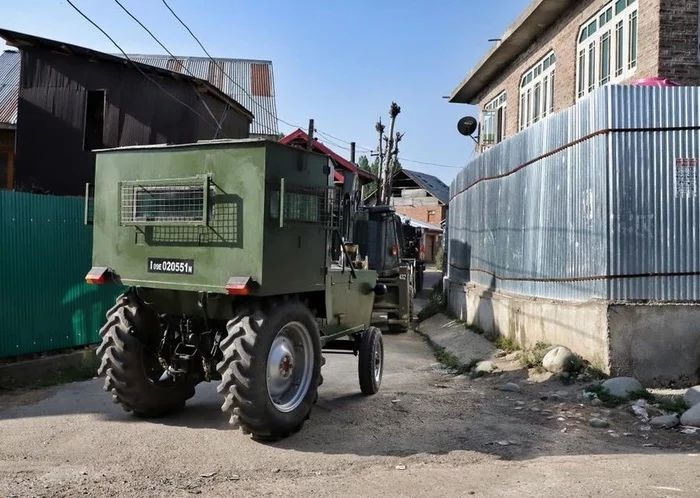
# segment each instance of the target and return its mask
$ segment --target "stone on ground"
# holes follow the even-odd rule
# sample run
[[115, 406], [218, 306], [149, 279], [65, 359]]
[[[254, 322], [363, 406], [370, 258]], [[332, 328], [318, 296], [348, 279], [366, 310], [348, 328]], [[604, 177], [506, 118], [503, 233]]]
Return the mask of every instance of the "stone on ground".
[[694, 386], [687, 390], [684, 397], [685, 401], [688, 405], [688, 406], [692, 407], [700, 403], [700, 386]]
[[595, 418], [590, 421], [590, 425], [594, 428], [605, 428], [609, 426], [609, 422], [602, 420], [598, 418]]
[[602, 383], [602, 387], [608, 391], [611, 395], [622, 398], [628, 397], [630, 393], [643, 390], [644, 389], [641, 383], [635, 379], [630, 377], [617, 377], [609, 379]]
[[579, 361], [577, 356], [568, 348], [564, 346], [555, 346], [548, 351], [544, 356], [542, 365], [545, 370], [552, 373], [571, 372], [576, 370], [579, 366]]
[[499, 390], [509, 392], [519, 392], [521, 391], [521, 387], [517, 384], [513, 383], [506, 383], [499, 388]]
[[672, 428], [680, 424], [680, 420], [676, 414], [670, 414], [672, 415], [667, 415], [655, 417], [651, 419], [649, 423], [652, 427], [661, 428]]
[[696, 427], [700, 427], [700, 403], [698, 403], [684, 413], [681, 417], [680, 421], [682, 425], [692, 426]]
[[489, 374], [497, 369], [496, 368], [492, 361], [480, 361], [476, 366], [473, 371], [472, 376], [474, 378]]

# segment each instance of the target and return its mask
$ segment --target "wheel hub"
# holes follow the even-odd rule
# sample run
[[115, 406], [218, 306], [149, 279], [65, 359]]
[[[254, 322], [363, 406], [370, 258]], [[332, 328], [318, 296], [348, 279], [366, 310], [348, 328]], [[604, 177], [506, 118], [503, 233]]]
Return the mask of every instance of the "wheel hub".
[[313, 353], [310, 332], [301, 322], [291, 322], [281, 329], [273, 341], [268, 354], [267, 371], [267, 385], [269, 398], [278, 410], [285, 412], [291, 412], [300, 405], [309, 389], [313, 370]]
[[379, 381], [382, 373], [382, 351], [381, 347], [378, 343], [375, 347], [374, 356], [374, 377], [376, 381]]
[[291, 341], [285, 336], [278, 336], [273, 343], [270, 352], [270, 357], [268, 363], [268, 386], [270, 394], [273, 399], [282, 395], [290, 386], [293, 371], [294, 359], [294, 347]]
[[279, 367], [280, 375], [284, 378], [288, 378], [291, 374], [294, 366], [292, 357], [286, 354], [281, 361]]

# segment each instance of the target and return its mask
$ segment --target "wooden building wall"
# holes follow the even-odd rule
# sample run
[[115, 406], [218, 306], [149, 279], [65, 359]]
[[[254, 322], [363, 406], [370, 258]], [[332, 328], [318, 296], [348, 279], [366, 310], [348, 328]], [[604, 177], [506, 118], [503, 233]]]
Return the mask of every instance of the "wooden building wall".
[[[94, 179], [94, 149], [157, 143], [189, 143], [203, 139], [248, 137], [250, 123], [247, 117], [215, 98], [198, 94], [189, 81], [149, 75], [161, 85], [163, 90], [147, 79], [136, 69], [118, 63], [90, 60], [85, 57], [60, 54], [38, 48], [22, 49], [15, 165], [15, 188], [21, 190], [66, 195], [84, 195], [85, 184]], [[216, 137], [213, 121], [202, 99], [217, 118], [225, 117], [222, 129]], [[169, 96], [166, 91], [197, 111], [205, 120]]]

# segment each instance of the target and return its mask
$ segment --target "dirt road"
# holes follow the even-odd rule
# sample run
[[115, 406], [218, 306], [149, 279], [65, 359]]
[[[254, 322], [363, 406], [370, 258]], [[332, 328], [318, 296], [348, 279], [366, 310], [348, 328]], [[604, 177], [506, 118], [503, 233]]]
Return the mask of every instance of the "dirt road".
[[[623, 411], [610, 414], [613, 424], [607, 429], [595, 429], [585, 422], [592, 408], [580, 406], [574, 397], [578, 386], [542, 386], [537, 393], [509, 393], [496, 390], [504, 378], [467, 379], [442, 372], [425, 342], [414, 333], [385, 336], [387, 353], [385, 374], [380, 394], [370, 398], [360, 396], [354, 356], [330, 356], [324, 370], [325, 383], [320, 389], [320, 400], [301, 433], [277, 444], [260, 444], [229, 428], [214, 384], [199, 386], [197, 394], [183, 413], [157, 421], [140, 421], [121, 411], [101, 389], [101, 381], [94, 380], [41, 391], [0, 396], [0, 496], [142, 496], [147, 497], [220, 496], [490, 496], [699, 496], [696, 476], [700, 465], [699, 436], [638, 431], [632, 415]], [[537, 394], [547, 389], [571, 391], [571, 401], [542, 400]]]

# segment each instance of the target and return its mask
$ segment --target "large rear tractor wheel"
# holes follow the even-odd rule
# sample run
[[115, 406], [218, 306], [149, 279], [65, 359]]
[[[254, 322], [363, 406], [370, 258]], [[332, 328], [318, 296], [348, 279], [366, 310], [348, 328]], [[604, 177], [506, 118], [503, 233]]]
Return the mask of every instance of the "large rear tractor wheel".
[[226, 397], [221, 410], [230, 414], [230, 423], [256, 439], [270, 441], [282, 439], [300, 430], [309, 415], [316, 397], [322, 361], [319, 328], [314, 316], [304, 304], [294, 298], [267, 302], [263, 308], [259, 303], [230, 321], [227, 326], [228, 335], [220, 344], [224, 359], [216, 366], [222, 378], [218, 391]]
[[100, 331], [101, 343], [96, 352], [101, 361], [97, 374], [105, 377], [104, 390], [112, 394], [113, 401], [138, 417], [147, 418], [167, 415], [183, 408], [187, 400], [195, 394], [195, 387], [198, 381], [190, 377], [161, 380], [164, 370], [155, 352], [161, 337], [161, 330], [158, 318], [154, 312], [141, 303], [133, 290], [129, 290], [118, 298], [114, 307], [106, 313], [107, 322]]
[[381, 332], [377, 327], [371, 326], [363, 333], [360, 345], [358, 359], [358, 370], [360, 387], [363, 394], [368, 395], [374, 395], [379, 391], [381, 384], [383, 373], [384, 353], [383, 340]]

